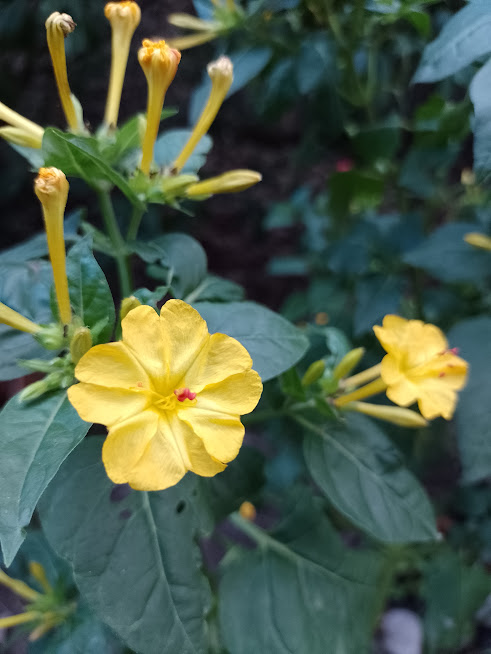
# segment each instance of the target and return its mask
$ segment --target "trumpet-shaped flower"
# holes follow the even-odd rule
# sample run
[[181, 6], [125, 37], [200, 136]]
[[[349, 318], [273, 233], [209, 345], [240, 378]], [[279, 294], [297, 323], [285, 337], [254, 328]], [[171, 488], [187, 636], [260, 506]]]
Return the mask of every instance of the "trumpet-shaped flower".
[[117, 124], [122, 91], [129, 53], [131, 40], [135, 31], [141, 20], [141, 12], [137, 2], [124, 0], [119, 2], [110, 2], [106, 4], [104, 12], [111, 25], [112, 31], [112, 39], [111, 43], [112, 51], [110, 79], [105, 114], [105, 123], [109, 126], [116, 126]]
[[384, 318], [382, 327], [374, 326], [375, 334], [387, 353], [381, 363], [381, 377], [387, 388], [386, 392], [389, 399], [401, 406], [406, 407], [417, 401], [422, 415], [428, 420], [441, 416], [449, 420], [454, 412], [457, 400], [457, 391], [463, 388], [466, 382], [468, 367], [467, 362], [457, 356], [454, 350], [450, 350], [446, 338], [438, 327], [418, 320], [409, 320], [393, 315], [389, 315]]
[[153, 156], [153, 150], [158, 131], [166, 92], [174, 78], [181, 58], [180, 52], [169, 47], [164, 40], [155, 42], [145, 39], [138, 53], [139, 62], [147, 79], [148, 90], [147, 109], [147, 123], [142, 148], [142, 157], [140, 168], [145, 174], [149, 174]]
[[68, 81], [64, 40], [66, 36], [74, 30], [76, 25], [71, 16], [58, 12], [54, 12], [48, 18], [45, 23], [47, 34], [47, 41], [53, 67], [59, 95], [67, 122], [71, 130], [75, 131], [79, 128], [79, 123], [75, 106]]
[[221, 471], [237, 456], [243, 440], [244, 430], [239, 417], [252, 411], [260, 398], [262, 387], [259, 375], [251, 369], [252, 361], [245, 348], [237, 340], [222, 334], [209, 335], [206, 323], [192, 307], [180, 300], [170, 300], [162, 308], [160, 316], [149, 306], [137, 306], [122, 320], [122, 341], [93, 347], [78, 363], [74, 374], [80, 382], [68, 390], [69, 399], [83, 420], [107, 425], [109, 433], [103, 448], [103, 460], [108, 476], [116, 483], [128, 483], [137, 490], [161, 490], [176, 484], [189, 470], [201, 476], [213, 476]]

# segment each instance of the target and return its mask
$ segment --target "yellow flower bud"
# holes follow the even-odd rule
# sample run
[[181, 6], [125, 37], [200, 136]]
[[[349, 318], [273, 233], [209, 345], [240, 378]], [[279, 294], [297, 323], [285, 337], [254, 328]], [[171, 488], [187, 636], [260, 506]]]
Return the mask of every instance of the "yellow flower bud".
[[363, 356], [365, 351], [365, 349], [361, 347], [352, 350], [347, 353], [336, 366], [333, 372], [333, 377], [338, 380], [339, 380], [345, 377], [356, 367]]
[[176, 172], [180, 172], [188, 160], [203, 135], [207, 133], [217, 114], [230, 88], [233, 81], [233, 64], [227, 56], [223, 56], [208, 65], [207, 70], [209, 76], [212, 82], [212, 87], [206, 104], [187, 142], [179, 155], [175, 161], [173, 167]]
[[39, 563], [35, 561], [30, 561], [28, 565], [29, 571], [32, 576], [40, 585], [46, 593], [53, 591], [52, 587], [47, 578], [45, 568]]
[[353, 401], [345, 406], [343, 410], [353, 411], [386, 421], [400, 426], [412, 428], [419, 428], [427, 426], [428, 422], [418, 413], [409, 409], [393, 406], [378, 405], [356, 401]]
[[120, 320], [122, 321], [130, 311], [142, 304], [135, 296], [129, 296], [131, 297], [124, 298], [121, 303], [120, 314]]
[[41, 330], [41, 326], [26, 318], [14, 310], [2, 303], [0, 303], [0, 323], [7, 325], [17, 330], [33, 334], [37, 333]]
[[141, 12], [137, 2], [127, 1], [120, 2], [110, 2], [106, 4], [104, 12], [111, 25], [112, 33], [112, 53], [110, 79], [104, 119], [107, 126], [117, 126], [118, 117], [122, 91], [129, 53], [131, 40], [135, 31], [141, 20]]
[[64, 38], [74, 30], [76, 25], [71, 16], [58, 12], [54, 12], [48, 18], [45, 24], [47, 32], [47, 40], [53, 67], [59, 95], [67, 122], [71, 130], [75, 131], [79, 128], [77, 115], [68, 80], [67, 73]]
[[320, 360], [313, 362], [308, 368], [302, 378], [301, 382], [302, 386], [307, 387], [313, 384], [319, 380], [322, 376], [324, 372], [325, 368], [325, 363], [321, 358]]
[[474, 233], [469, 233], [464, 236], [464, 241], [473, 246], [479, 249], [482, 249], [487, 251], [491, 251], [491, 237], [481, 233], [473, 232]]
[[147, 79], [148, 89], [147, 112], [147, 121], [142, 150], [142, 157], [140, 168], [145, 174], [149, 174], [153, 156], [153, 150], [158, 131], [166, 92], [174, 78], [181, 58], [180, 52], [169, 47], [164, 40], [156, 42], [146, 39], [138, 53], [139, 62]]
[[10, 132], [11, 138], [9, 138], [7, 130], [10, 128], [6, 127], [2, 127], [3, 137], [12, 142], [17, 143], [14, 139], [16, 136], [21, 138], [30, 139], [34, 143], [38, 144], [30, 146], [40, 148], [44, 132], [43, 128], [19, 114], [0, 102], [0, 119], [11, 125], [10, 129], [17, 129], [17, 132]]
[[239, 508], [239, 512], [240, 516], [246, 520], [250, 521], [254, 521], [256, 517], [256, 510], [253, 504], [248, 501], [244, 501]]
[[186, 29], [190, 29], [203, 31], [216, 30], [220, 28], [220, 24], [217, 21], [205, 20], [189, 14], [183, 13], [174, 13], [167, 16], [167, 21], [172, 25]]
[[466, 168], [462, 170], [461, 175], [461, 181], [462, 185], [469, 186], [475, 185], [476, 181], [476, 178], [474, 173], [471, 169], [467, 168]]
[[233, 193], [242, 191], [252, 186], [261, 181], [262, 177], [260, 173], [250, 170], [233, 170], [218, 176], [207, 179], [191, 185], [185, 190], [188, 197], [196, 197], [224, 193]]
[[180, 174], [182, 175], [163, 177], [161, 185], [161, 189], [165, 196], [169, 199], [179, 196], [185, 195], [187, 188], [197, 182], [199, 178], [195, 175], [191, 174]]
[[73, 363], [76, 365], [82, 357], [92, 346], [92, 337], [90, 329], [86, 327], [78, 327], [75, 331], [70, 344], [70, 352]]
[[41, 594], [28, 586], [26, 583], [20, 580], [12, 578], [6, 574], [3, 570], [0, 570], [0, 584], [8, 588], [20, 597], [27, 600], [31, 602], [38, 600], [41, 596]]
[[41, 168], [35, 181], [34, 188], [36, 195], [40, 201], [42, 206], [50, 256], [53, 271], [56, 295], [61, 320], [65, 324], [69, 324], [72, 316], [71, 311], [66, 270], [66, 260], [63, 222], [69, 187], [66, 177], [62, 171], [56, 168]]

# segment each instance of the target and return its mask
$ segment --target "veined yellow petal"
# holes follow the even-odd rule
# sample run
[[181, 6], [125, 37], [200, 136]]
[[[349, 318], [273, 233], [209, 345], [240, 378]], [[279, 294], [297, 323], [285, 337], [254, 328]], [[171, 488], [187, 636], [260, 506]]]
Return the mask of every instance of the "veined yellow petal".
[[245, 372], [233, 375], [223, 381], [207, 386], [198, 394], [196, 404], [192, 409], [191, 413], [198, 409], [209, 411], [234, 415], [244, 415], [250, 413], [256, 406], [261, 396], [263, 386], [259, 374], [253, 370], [247, 370]]
[[236, 458], [242, 444], [245, 431], [245, 429], [237, 415], [233, 416], [226, 413], [219, 413], [215, 411], [201, 410], [193, 406], [190, 410], [179, 412], [179, 418], [192, 428], [193, 432], [201, 439], [209, 455], [218, 460], [227, 463]]
[[144, 369], [126, 345], [121, 342], [112, 343], [94, 346], [82, 357], [75, 370], [75, 376], [79, 381], [109, 387], [123, 389], [151, 389], [150, 379]]
[[172, 388], [167, 390], [169, 374], [169, 359], [167, 355], [159, 314], [151, 306], [143, 305], [136, 307], [129, 312], [122, 321], [122, 328], [123, 342], [129, 349], [144, 368], [151, 379], [156, 390], [161, 390], [166, 393], [171, 392]]
[[187, 369], [180, 385], [188, 387], [194, 392], [198, 392], [206, 386], [220, 382], [233, 375], [250, 370], [253, 361], [246, 349], [235, 339], [226, 335], [217, 333], [212, 335], [198, 354], [193, 363]]
[[419, 395], [418, 388], [404, 377], [402, 377], [398, 382], [393, 384], [387, 388], [386, 393], [387, 396], [391, 401], [400, 406], [405, 407], [415, 403]]
[[451, 419], [455, 410], [457, 399], [456, 392], [448, 387], [443, 387], [436, 382], [431, 388], [427, 383], [424, 391], [418, 400], [418, 405], [421, 413], [426, 419], [430, 420], [440, 416], [447, 420]]
[[120, 388], [114, 388], [87, 383], [81, 383], [71, 386], [68, 390], [68, 398], [82, 419], [88, 422], [103, 424], [109, 427], [119, 422], [123, 421], [144, 411], [150, 403], [150, 397], [146, 394]]

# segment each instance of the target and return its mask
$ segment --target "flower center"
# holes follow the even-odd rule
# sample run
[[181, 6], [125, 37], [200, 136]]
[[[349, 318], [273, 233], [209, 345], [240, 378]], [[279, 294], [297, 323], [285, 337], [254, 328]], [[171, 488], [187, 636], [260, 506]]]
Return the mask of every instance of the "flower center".
[[185, 406], [191, 406], [195, 403], [196, 393], [191, 392], [189, 388], [184, 387], [176, 389], [170, 394], [166, 396], [152, 392], [153, 398], [152, 405], [161, 411], [175, 411], [178, 407], [178, 402], [183, 404]]

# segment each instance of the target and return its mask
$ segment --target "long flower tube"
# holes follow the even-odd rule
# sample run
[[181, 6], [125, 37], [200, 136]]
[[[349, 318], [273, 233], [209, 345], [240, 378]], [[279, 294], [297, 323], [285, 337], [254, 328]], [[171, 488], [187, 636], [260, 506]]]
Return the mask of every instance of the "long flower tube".
[[44, 132], [44, 129], [39, 125], [21, 115], [4, 104], [0, 102], [0, 119], [9, 124], [9, 126], [0, 128], [0, 136], [19, 145], [19, 139], [23, 138], [30, 143], [30, 147], [35, 147], [40, 148]]
[[79, 127], [79, 123], [68, 80], [67, 71], [64, 38], [74, 30], [76, 25], [71, 16], [57, 12], [53, 12], [45, 22], [48, 46], [52, 62], [59, 95], [68, 125], [72, 131], [76, 131]]
[[0, 323], [21, 331], [28, 333], [35, 334], [41, 330], [41, 326], [26, 318], [14, 310], [2, 303], [0, 303]]
[[42, 206], [48, 244], [49, 253], [53, 271], [56, 296], [61, 320], [65, 324], [70, 324], [72, 316], [66, 271], [66, 258], [64, 238], [64, 213], [67, 201], [69, 186], [66, 177], [62, 171], [56, 168], [41, 168], [35, 181], [34, 188], [36, 195], [40, 201]]
[[250, 170], [233, 170], [211, 178], [192, 184], [186, 188], [186, 195], [191, 198], [217, 194], [233, 193], [242, 191], [247, 189], [261, 181], [262, 177], [260, 173]]
[[112, 32], [111, 47], [112, 52], [110, 78], [104, 121], [106, 125], [115, 127], [117, 125], [122, 91], [130, 48], [131, 40], [141, 19], [141, 10], [136, 2], [128, 1], [110, 2], [106, 4], [104, 11], [106, 17], [110, 23]]
[[223, 56], [208, 65], [207, 70], [209, 76], [212, 82], [212, 87], [206, 104], [188, 140], [180, 153], [174, 162], [173, 167], [174, 171], [178, 173], [182, 170], [203, 135], [207, 133], [227, 95], [233, 81], [233, 65], [231, 61], [228, 57]]
[[145, 38], [138, 53], [138, 59], [146, 77], [148, 86], [147, 117], [146, 128], [143, 140], [142, 151], [141, 170], [148, 175], [153, 158], [154, 145], [157, 136], [166, 92], [174, 78], [180, 61], [181, 55], [179, 51], [171, 48], [163, 41], [154, 42]]

